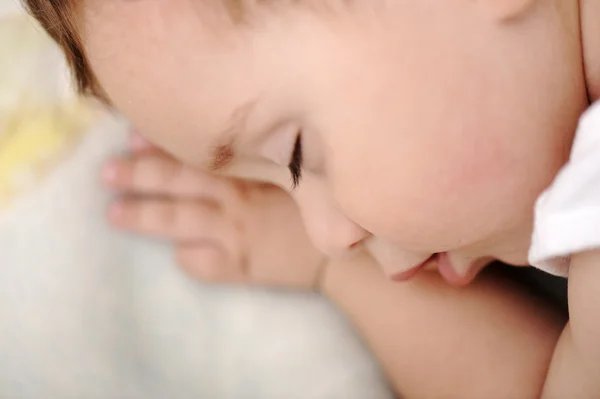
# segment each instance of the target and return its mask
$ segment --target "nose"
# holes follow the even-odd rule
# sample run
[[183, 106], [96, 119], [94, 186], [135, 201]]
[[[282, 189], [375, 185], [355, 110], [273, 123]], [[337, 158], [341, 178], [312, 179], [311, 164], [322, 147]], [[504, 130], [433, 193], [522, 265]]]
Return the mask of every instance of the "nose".
[[337, 256], [361, 244], [371, 234], [354, 222], [343, 213], [330, 195], [322, 191], [317, 194], [316, 190], [311, 190], [309, 195], [296, 195], [296, 201], [298, 205], [309, 237], [317, 249], [330, 256]]

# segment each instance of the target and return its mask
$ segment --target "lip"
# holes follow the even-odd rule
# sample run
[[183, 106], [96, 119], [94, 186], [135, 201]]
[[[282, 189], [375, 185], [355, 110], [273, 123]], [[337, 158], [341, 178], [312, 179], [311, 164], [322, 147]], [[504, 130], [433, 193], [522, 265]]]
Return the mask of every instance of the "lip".
[[454, 286], [461, 287], [468, 285], [474, 278], [476, 274], [470, 273], [463, 275], [458, 274], [449, 257], [447, 253], [443, 253], [438, 256], [437, 260], [437, 264], [438, 272], [447, 283]]
[[402, 282], [407, 281], [413, 278], [423, 269], [432, 262], [435, 262], [439, 273], [444, 280], [449, 284], [453, 286], [462, 287], [466, 286], [471, 283], [478, 273], [481, 268], [476, 268], [465, 275], [461, 275], [456, 271], [448, 253], [444, 252], [439, 253], [435, 253], [421, 263], [405, 271], [392, 275], [391, 280], [398, 282]]
[[432, 261], [437, 261], [439, 254], [435, 253], [426, 259], [422, 262], [414, 266], [409, 269], [402, 272], [397, 273], [391, 276], [392, 281], [401, 282], [407, 281], [411, 279], [417, 275], [426, 265]]

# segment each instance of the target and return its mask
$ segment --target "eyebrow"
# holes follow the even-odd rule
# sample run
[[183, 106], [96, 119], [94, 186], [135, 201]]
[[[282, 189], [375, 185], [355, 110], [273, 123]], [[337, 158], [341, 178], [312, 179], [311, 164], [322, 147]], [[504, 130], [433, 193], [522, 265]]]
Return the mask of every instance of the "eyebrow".
[[218, 135], [219, 139], [219, 143], [215, 145], [211, 146], [212, 150], [210, 165], [211, 170], [216, 171], [224, 168], [233, 162], [235, 158], [235, 148], [236, 136], [240, 134], [244, 129], [251, 114], [256, 105], [256, 101], [250, 101], [238, 107], [234, 110], [229, 118], [226, 128]]

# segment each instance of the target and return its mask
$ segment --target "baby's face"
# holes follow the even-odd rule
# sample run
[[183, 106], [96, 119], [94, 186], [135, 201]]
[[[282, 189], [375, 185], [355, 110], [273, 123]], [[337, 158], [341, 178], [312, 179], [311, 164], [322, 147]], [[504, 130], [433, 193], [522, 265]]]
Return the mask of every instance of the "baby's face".
[[[454, 265], [454, 282], [466, 282], [490, 259], [525, 265], [535, 199], [567, 158], [577, 117], [586, 103], [576, 26], [577, 14], [556, 7], [572, 2], [540, 1], [508, 22], [499, 21], [511, 11], [498, 4], [520, 2], [489, 1], [366, 1], [343, 7], [335, 1], [296, 6], [283, 2], [278, 6], [251, 6], [247, 23], [235, 26], [228, 21], [225, 10], [198, 0], [134, 1], [89, 0], [85, 12], [86, 44], [95, 73], [113, 102], [148, 138], [184, 162], [209, 167], [216, 151], [222, 172], [271, 181], [289, 188], [292, 181], [287, 165], [302, 169], [300, 181], [294, 192], [315, 245], [330, 253], [339, 253], [364, 243], [391, 276], [408, 270], [439, 252]], [[221, 147], [231, 144], [233, 152]]]

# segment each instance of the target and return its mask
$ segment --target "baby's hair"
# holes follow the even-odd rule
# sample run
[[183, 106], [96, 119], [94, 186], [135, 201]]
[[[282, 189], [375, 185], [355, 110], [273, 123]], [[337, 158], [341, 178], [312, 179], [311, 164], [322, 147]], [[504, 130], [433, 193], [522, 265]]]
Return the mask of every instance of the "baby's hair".
[[62, 49], [66, 57], [68, 63], [74, 76], [78, 91], [82, 94], [87, 95], [94, 95], [105, 101], [107, 100], [90, 67], [89, 62], [83, 48], [82, 41], [79, 29], [79, 10], [81, 6], [81, 0], [24, 0], [27, 10], [41, 25], [52, 38]]

